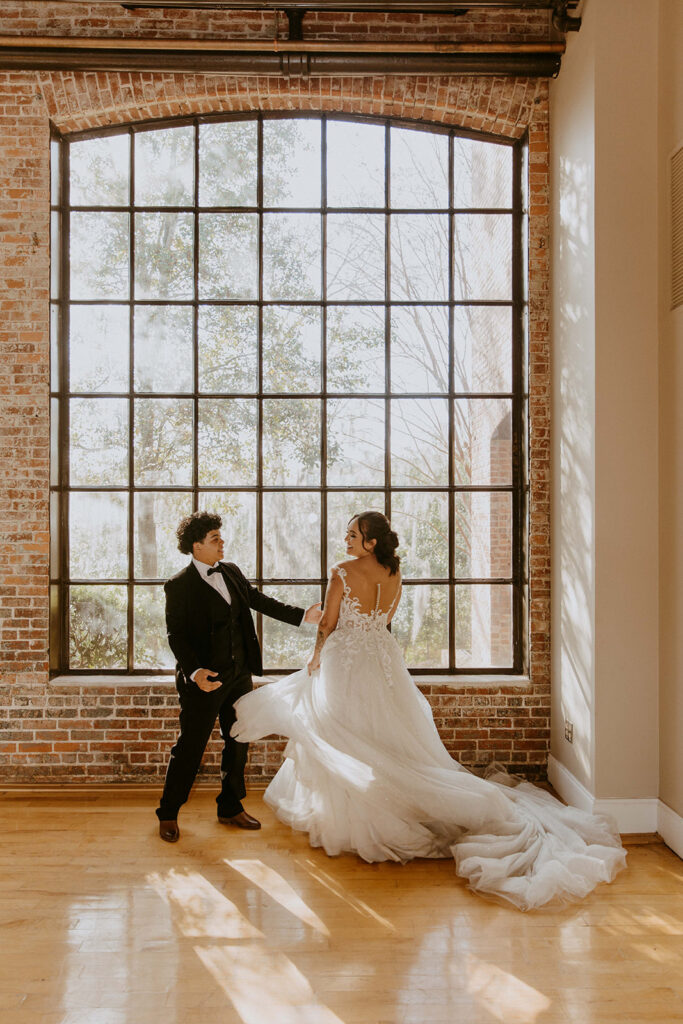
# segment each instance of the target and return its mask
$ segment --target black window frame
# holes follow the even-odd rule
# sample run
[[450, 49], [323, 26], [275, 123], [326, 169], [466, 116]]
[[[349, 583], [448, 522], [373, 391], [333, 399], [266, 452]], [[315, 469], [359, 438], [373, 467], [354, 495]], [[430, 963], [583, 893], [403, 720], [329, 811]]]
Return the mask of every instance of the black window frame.
[[[138, 580], [133, 572], [132, 539], [134, 535], [133, 494], [139, 491], [191, 491], [194, 510], [202, 492], [246, 491], [257, 494], [257, 542], [255, 586], [299, 584], [320, 586], [323, 599], [327, 580], [327, 493], [349, 491], [349, 486], [328, 486], [325, 473], [326, 435], [326, 403], [329, 398], [376, 398], [385, 402], [385, 486], [354, 486], [354, 492], [384, 492], [386, 514], [391, 516], [391, 493], [423, 491], [447, 493], [449, 530], [448, 578], [405, 579], [404, 586], [448, 585], [449, 666], [410, 668], [413, 676], [520, 676], [528, 673], [529, 590], [528, 567], [528, 340], [527, 336], [528, 136], [517, 139], [404, 118], [291, 111], [256, 112], [250, 111], [152, 120], [64, 134], [52, 128], [53, 180], [51, 223], [58, 229], [59, 281], [57, 296], [51, 295], [51, 443], [52, 459], [50, 493], [50, 675], [127, 676], [172, 675], [172, 669], [134, 667], [134, 587], [161, 584], [163, 580]], [[72, 300], [69, 293], [70, 213], [109, 209], [130, 214], [132, 226], [136, 212], [189, 212], [195, 216], [194, 297], [174, 303], [194, 307], [194, 385], [191, 394], [135, 393], [132, 371], [127, 392], [98, 393], [98, 397], [126, 398], [129, 402], [129, 485], [110, 489], [128, 493], [128, 577], [114, 580], [73, 580], [69, 579], [69, 496], [72, 491], [104, 491], [103, 487], [72, 487], [69, 480], [69, 313], [72, 305], [128, 305], [131, 319], [130, 359], [133, 366], [133, 315], [136, 305], [165, 305], [167, 301], [134, 298], [134, 230], [130, 232], [129, 299]], [[449, 484], [440, 487], [392, 486], [390, 480], [391, 381], [390, 309], [402, 305], [449, 307]], [[197, 411], [199, 398], [256, 398], [258, 403], [258, 452], [262, 452], [263, 400], [288, 397], [321, 399], [321, 478], [319, 486], [264, 486], [259, 458], [257, 486], [200, 486], [197, 479]], [[263, 212], [319, 213], [322, 221], [321, 276], [324, 295], [326, 260], [325, 227], [327, 212], [384, 214], [387, 224], [385, 238], [385, 296], [383, 301], [289, 300], [263, 298]], [[197, 310], [201, 305], [257, 306], [259, 331], [257, 394], [199, 392], [197, 375]], [[249, 212], [259, 214], [258, 299], [198, 299], [198, 217], [199, 213]], [[140, 485], [133, 482], [133, 407], [135, 398], [191, 398], [194, 404], [192, 485]], [[385, 390], [380, 393], [344, 394], [326, 390], [325, 312], [328, 306], [364, 306], [385, 306]], [[263, 206], [263, 125], [266, 119], [318, 119], [322, 124], [321, 206], [268, 208]], [[415, 303], [390, 298], [390, 216], [398, 214], [430, 214], [449, 213], [449, 299]], [[453, 216], [459, 213], [511, 213], [512, 294], [510, 300], [457, 300], [453, 298]], [[198, 203], [199, 127], [204, 124], [243, 120], [258, 121], [258, 199], [255, 207], [201, 207]], [[288, 305], [321, 308], [321, 392], [292, 395], [263, 391], [263, 308]], [[508, 306], [512, 312], [512, 388], [511, 392], [455, 392], [453, 385], [453, 309], [468, 306]], [[452, 453], [455, 399], [495, 399], [510, 399], [512, 411], [512, 477], [510, 485], [463, 485], [455, 484]], [[263, 494], [269, 491], [312, 491], [321, 493], [320, 578], [276, 578], [263, 576]], [[351, 121], [385, 127], [385, 203], [383, 207], [329, 207], [326, 200], [326, 125], [331, 121]], [[510, 492], [512, 501], [512, 574], [508, 577], [468, 578], [456, 576], [454, 543], [455, 497], [460, 492]], [[82, 583], [90, 585], [120, 584], [128, 587], [126, 668], [69, 668], [69, 585]], [[186, 126], [194, 126], [195, 193], [192, 207], [140, 206], [133, 203], [135, 149], [131, 139], [137, 133]], [[455, 586], [502, 584], [512, 586], [512, 664], [504, 666], [460, 667], [455, 663]], [[390, 205], [390, 129], [396, 126], [442, 134], [449, 137], [449, 207], [441, 209], [395, 208]], [[70, 206], [69, 198], [69, 146], [74, 141], [124, 134], [131, 136], [129, 205]], [[453, 141], [457, 137], [511, 147], [513, 194], [511, 207], [459, 208], [453, 206]], [[392, 398], [434, 398], [434, 393], [399, 393]], [[268, 668], [265, 674], [282, 674], [293, 670]], [[259, 614], [256, 627], [261, 640], [263, 627]]]

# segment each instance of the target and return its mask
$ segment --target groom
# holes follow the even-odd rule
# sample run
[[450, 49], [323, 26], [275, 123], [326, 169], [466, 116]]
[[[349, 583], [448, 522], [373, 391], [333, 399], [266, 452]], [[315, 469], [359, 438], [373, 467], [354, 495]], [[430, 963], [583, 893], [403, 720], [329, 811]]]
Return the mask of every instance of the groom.
[[167, 635], [176, 660], [176, 684], [180, 705], [180, 735], [172, 748], [160, 805], [157, 811], [160, 838], [170, 843], [179, 840], [177, 817], [180, 807], [186, 802], [217, 717], [224, 744], [221, 761], [221, 790], [217, 798], [218, 822], [246, 829], [260, 829], [260, 823], [245, 811], [240, 800], [245, 796], [244, 771], [249, 745], [230, 738], [230, 729], [235, 720], [234, 702], [252, 689], [251, 673], [262, 674], [261, 655], [250, 608], [298, 627], [302, 621], [317, 623], [321, 616], [319, 604], [303, 610], [267, 597], [249, 583], [235, 564], [222, 562], [224, 546], [220, 531], [222, 521], [219, 515], [198, 511], [183, 519], [176, 530], [179, 550], [192, 556], [190, 564], [165, 584]]

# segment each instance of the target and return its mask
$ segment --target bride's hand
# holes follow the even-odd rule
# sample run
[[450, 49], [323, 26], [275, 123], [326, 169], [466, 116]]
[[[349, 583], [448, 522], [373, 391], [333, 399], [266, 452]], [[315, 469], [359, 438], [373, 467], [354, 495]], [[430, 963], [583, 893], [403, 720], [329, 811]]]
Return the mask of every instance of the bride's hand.
[[316, 670], [320, 668], [320, 658], [318, 654], [314, 653], [308, 661], [307, 666], [309, 677]]
[[321, 603], [317, 603], [307, 608], [304, 614], [303, 621], [309, 623], [317, 624], [320, 622], [322, 615]]

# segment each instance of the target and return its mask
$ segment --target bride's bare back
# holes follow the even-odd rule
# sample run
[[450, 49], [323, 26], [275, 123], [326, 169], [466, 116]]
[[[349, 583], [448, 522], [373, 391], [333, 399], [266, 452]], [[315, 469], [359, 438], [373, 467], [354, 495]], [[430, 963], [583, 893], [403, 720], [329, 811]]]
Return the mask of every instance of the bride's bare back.
[[357, 609], [363, 614], [371, 614], [374, 610], [389, 615], [389, 622], [392, 618], [398, 605], [401, 583], [401, 577], [399, 573], [391, 575], [389, 569], [379, 564], [375, 558], [352, 559], [339, 564], [343, 571], [342, 580], [349, 589], [348, 595], [351, 600], [358, 599]]

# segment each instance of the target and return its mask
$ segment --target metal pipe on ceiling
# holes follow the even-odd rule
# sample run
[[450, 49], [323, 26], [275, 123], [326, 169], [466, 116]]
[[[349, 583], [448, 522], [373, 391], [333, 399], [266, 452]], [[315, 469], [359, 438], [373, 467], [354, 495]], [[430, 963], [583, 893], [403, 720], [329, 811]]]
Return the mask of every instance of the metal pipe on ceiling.
[[559, 70], [564, 43], [414, 43], [396, 44], [381, 42], [348, 43], [292, 40], [221, 40], [187, 39], [183, 40], [37, 37], [30, 39], [14, 36], [0, 37], [0, 70], [156, 71], [165, 72], [203, 72], [233, 75], [337, 76], [342, 75], [429, 75], [485, 74], [554, 77]]

